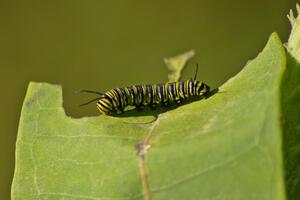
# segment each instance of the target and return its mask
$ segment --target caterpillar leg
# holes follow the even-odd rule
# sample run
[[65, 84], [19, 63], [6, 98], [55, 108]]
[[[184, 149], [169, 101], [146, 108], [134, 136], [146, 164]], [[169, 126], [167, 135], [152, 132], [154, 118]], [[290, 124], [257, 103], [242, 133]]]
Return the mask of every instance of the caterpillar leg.
[[143, 110], [145, 106], [143, 105], [137, 105], [136, 108], [136, 110], [141, 111]]
[[170, 103], [169, 101], [165, 101], [167, 102], [163, 102], [162, 105], [165, 107], [169, 107]]
[[124, 107], [119, 106], [118, 108], [114, 110], [115, 115], [116, 114], [120, 114], [124, 113]]
[[157, 103], [153, 103], [149, 105], [152, 110], [155, 110], [157, 107]]
[[183, 99], [181, 98], [177, 100], [174, 102], [178, 105], [181, 105], [183, 103]]

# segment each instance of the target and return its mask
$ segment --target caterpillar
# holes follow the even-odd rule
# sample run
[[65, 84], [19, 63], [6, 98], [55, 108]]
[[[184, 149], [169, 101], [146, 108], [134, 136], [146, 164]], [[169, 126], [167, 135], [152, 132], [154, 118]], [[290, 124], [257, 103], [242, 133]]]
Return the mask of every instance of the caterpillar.
[[119, 114], [124, 112], [125, 107], [130, 106], [134, 106], [138, 110], [142, 110], [145, 106], [149, 106], [152, 108], [156, 108], [157, 105], [167, 106], [171, 103], [181, 104], [184, 100], [194, 96], [203, 97], [210, 92], [210, 87], [206, 83], [196, 80], [198, 68], [197, 65], [195, 77], [190, 79], [176, 82], [162, 83], [156, 84], [136, 85], [117, 88], [111, 89], [104, 93], [87, 90], [83, 90], [80, 92], [95, 93], [101, 96], [88, 102], [81, 105], [85, 105], [97, 100], [97, 107], [100, 112], [105, 115], [112, 115]]

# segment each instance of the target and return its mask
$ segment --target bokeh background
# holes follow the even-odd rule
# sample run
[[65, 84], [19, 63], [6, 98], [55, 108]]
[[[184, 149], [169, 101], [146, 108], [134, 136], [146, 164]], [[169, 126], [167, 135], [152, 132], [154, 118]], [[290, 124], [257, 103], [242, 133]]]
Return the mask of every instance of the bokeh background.
[[199, 63], [200, 67], [198, 78], [215, 87], [219, 86], [229, 78], [239, 72], [248, 60], [254, 58], [263, 48], [271, 32], [278, 32], [283, 42], [287, 40], [290, 27], [286, 15], [290, 9], [295, 7], [295, 1], [287, 0], [254, 0], [250, 1], [232, 0], [209, 1], [209, 0], [161, 1], [122, 0], [106, 1], [97, 0], [81, 1], [70, 0], [32, 1], [6, 1], [0, 0], [0, 93], [0, 122], [0, 199], [10, 199], [10, 189], [14, 168], [14, 153], [18, 124], [18, 120], [27, 86], [30, 81], [48, 82], [63, 85], [64, 106], [68, 115], [76, 117], [98, 114], [94, 105], [79, 108], [78, 105], [91, 98], [91, 95], [78, 95], [73, 92], [82, 89], [90, 89], [104, 91], [112, 87], [142, 83], [163, 82], [167, 80], [167, 70], [164, 65], [163, 58], [194, 49], [197, 53], [184, 71], [183, 78], [189, 78], [193, 76], [195, 63]]

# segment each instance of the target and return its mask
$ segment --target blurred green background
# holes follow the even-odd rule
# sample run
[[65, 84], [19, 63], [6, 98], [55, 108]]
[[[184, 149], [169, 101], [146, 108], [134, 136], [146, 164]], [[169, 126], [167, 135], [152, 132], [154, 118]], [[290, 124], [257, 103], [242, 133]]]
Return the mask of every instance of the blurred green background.
[[167, 70], [164, 65], [162, 58], [175, 55], [191, 49], [195, 49], [196, 55], [184, 71], [183, 78], [190, 78], [194, 73], [194, 65], [197, 61], [200, 65], [199, 78], [215, 88], [240, 71], [247, 61], [255, 57], [264, 46], [271, 32], [275, 31], [279, 33], [282, 40], [286, 42], [290, 27], [286, 15], [290, 8], [295, 8], [295, 2], [288, 0], [254, 0], [250, 1], [232, 0], [214, 1], [205, 0], [167, 1], [145, 1], [137, 0], [115, 1], [101, 1], [97, 0], [81, 1], [68, 0], [60, 1], [6, 1], [0, 0], [0, 52], [1, 86], [0, 167], [0, 199], [9, 199], [14, 167], [14, 153], [19, 117], [23, 99], [29, 81], [41, 81], [63, 85], [64, 104], [67, 114], [76, 117], [98, 114], [95, 105], [78, 108], [78, 104], [82, 103], [91, 98], [91, 95], [78, 95], [73, 92], [82, 89], [90, 89], [104, 91], [112, 87], [142, 83], [164, 82], [167, 78]]

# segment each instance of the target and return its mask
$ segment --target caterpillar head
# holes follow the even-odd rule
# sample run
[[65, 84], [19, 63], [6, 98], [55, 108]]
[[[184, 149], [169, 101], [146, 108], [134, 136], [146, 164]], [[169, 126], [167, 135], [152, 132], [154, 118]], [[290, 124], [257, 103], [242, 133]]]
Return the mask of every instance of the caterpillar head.
[[101, 97], [97, 103], [97, 107], [100, 112], [101, 113], [107, 115], [112, 114], [114, 109], [113, 109], [114, 107], [113, 102], [107, 97], [103, 96], [102, 99]]

